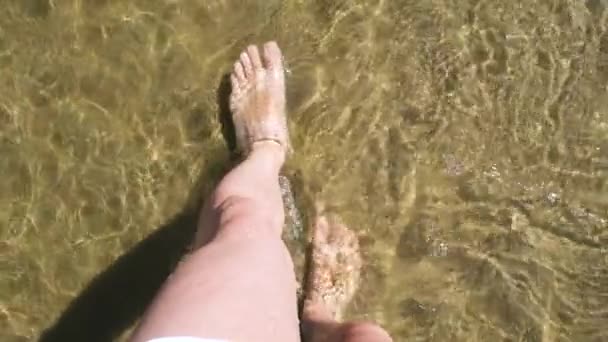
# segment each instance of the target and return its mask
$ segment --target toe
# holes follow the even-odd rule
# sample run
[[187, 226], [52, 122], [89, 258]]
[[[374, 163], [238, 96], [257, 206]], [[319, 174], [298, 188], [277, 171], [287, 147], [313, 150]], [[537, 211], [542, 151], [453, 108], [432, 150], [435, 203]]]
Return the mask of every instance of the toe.
[[252, 77], [254, 72], [252, 64], [248, 54], [246, 52], [242, 52], [240, 56], [240, 61], [243, 66], [244, 71], [247, 78], [251, 78]]
[[236, 75], [234, 73], [230, 75], [231, 87], [233, 93], [239, 90], [240, 88], [240, 84], [238, 79]]
[[240, 62], [237, 61], [234, 65], [234, 71], [233, 75], [235, 75], [238, 82], [241, 83], [245, 82], [246, 80], [245, 74], [243, 66]]
[[313, 236], [313, 244], [318, 245], [322, 245], [327, 243], [327, 240], [329, 232], [329, 224], [327, 220], [324, 216], [322, 216], [317, 218], [317, 220], [315, 224]]
[[273, 41], [264, 44], [264, 49], [263, 53], [264, 63], [265, 67], [269, 69], [282, 69], [282, 54], [279, 48], [277, 43]]
[[262, 67], [262, 63], [260, 57], [259, 51], [257, 46], [253, 45], [250, 45], [247, 49], [247, 53], [251, 62], [253, 68], [256, 69], [261, 69]]
[[332, 221], [331, 221], [327, 239], [328, 243], [333, 244], [339, 245], [343, 245], [345, 241], [348, 237], [348, 232], [345, 228], [339, 221], [338, 217], [332, 217]]

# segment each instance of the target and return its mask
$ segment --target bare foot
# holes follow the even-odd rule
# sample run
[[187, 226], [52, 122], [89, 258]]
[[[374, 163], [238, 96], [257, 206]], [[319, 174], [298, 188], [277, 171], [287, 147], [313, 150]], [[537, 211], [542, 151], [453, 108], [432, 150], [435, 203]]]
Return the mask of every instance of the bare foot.
[[312, 242], [311, 265], [304, 310], [305, 319], [319, 320], [330, 322], [338, 322], [342, 319], [344, 311], [358, 288], [362, 263], [357, 235], [340, 222], [338, 218], [329, 218], [320, 214], [315, 222]]
[[290, 145], [286, 121], [285, 104], [285, 92], [284, 71], [281, 52], [276, 42], [269, 42], [264, 45], [261, 58], [257, 46], [250, 46], [241, 54], [239, 59], [234, 65], [234, 69], [231, 75], [232, 92], [230, 100], [230, 106], [233, 116], [233, 120], [235, 127], [238, 148], [244, 155], [248, 154], [256, 143], [267, 142], [273, 142], [281, 146], [284, 152], [290, 150]]

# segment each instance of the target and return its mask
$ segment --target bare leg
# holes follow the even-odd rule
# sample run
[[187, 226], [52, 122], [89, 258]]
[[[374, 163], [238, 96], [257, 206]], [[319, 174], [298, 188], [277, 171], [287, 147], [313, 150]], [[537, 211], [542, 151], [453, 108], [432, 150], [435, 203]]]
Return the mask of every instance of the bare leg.
[[197, 240], [197, 248], [178, 267], [144, 317], [132, 341], [145, 341], [155, 338], [175, 336], [186, 336], [222, 339], [233, 341], [300, 341], [296, 300], [296, 282], [292, 262], [281, 237], [284, 215], [278, 179], [289, 144], [285, 122], [285, 107], [283, 71], [280, 51], [275, 43], [266, 43], [262, 60], [256, 47], [249, 47], [235, 64], [232, 80], [233, 90], [231, 105], [239, 146], [248, 157], [221, 181], [203, 210]]
[[311, 269], [304, 307], [303, 325], [305, 337], [308, 342], [388, 342], [392, 341], [389, 335], [380, 327], [372, 323], [362, 322], [339, 323], [342, 318], [344, 310], [352, 298], [358, 286], [361, 263], [358, 240], [355, 234], [345, 226], [336, 218], [330, 219], [320, 213], [315, 224], [312, 244]]

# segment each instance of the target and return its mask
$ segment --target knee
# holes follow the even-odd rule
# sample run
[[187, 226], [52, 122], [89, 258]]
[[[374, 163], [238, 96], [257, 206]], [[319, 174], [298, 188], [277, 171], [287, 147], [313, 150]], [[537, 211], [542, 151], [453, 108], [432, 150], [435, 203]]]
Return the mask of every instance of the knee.
[[383, 328], [376, 324], [369, 322], [353, 322], [351, 323], [347, 323], [342, 326], [340, 330], [340, 341], [347, 342], [392, 342], [392, 338], [390, 336]]
[[281, 233], [284, 222], [284, 214], [282, 210], [274, 210], [257, 201], [245, 197], [237, 196], [229, 196], [215, 207], [218, 215], [220, 230], [227, 229], [231, 230], [249, 227], [253, 232], [264, 232]]

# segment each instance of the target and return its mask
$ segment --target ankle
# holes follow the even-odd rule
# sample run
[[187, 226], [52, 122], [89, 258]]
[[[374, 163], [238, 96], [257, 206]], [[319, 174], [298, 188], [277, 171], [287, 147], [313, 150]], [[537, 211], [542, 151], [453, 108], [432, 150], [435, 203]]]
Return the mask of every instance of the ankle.
[[284, 163], [286, 158], [286, 152], [285, 147], [278, 142], [274, 140], [261, 140], [253, 143], [251, 147], [250, 156], [254, 154], [258, 155], [262, 155], [266, 158], [268, 158], [271, 163], [276, 166], [280, 169]]

